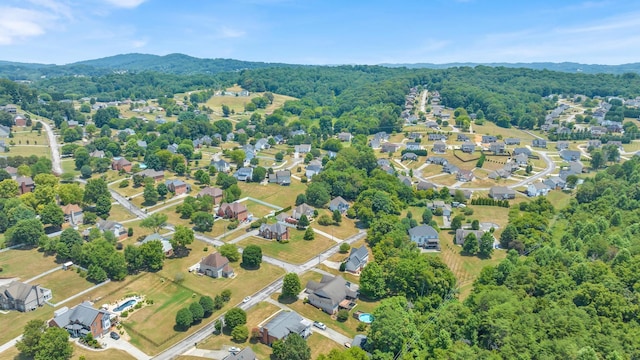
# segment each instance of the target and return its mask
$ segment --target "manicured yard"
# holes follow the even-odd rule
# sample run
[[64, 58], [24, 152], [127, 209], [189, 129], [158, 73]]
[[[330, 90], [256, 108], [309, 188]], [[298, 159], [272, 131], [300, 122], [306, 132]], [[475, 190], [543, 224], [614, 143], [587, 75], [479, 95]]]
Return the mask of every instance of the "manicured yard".
[[[46, 321], [53, 317], [53, 313], [54, 309], [51, 307], [46, 305], [37, 309], [37, 310], [25, 313], [17, 311], [10, 311], [6, 314], [0, 313], [0, 324], [2, 324], [2, 331], [0, 331], [0, 343], [4, 344], [14, 338], [22, 334], [25, 326], [30, 320], [41, 320]], [[0, 354], [0, 359], [6, 359], [11, 357], [5, 357], [6, 352]]]
[[[344, 240], [353, 235], [358, 234], [358, 229], [356, 228], [354, 219], [350, 219], [343, 215], [342, 218], [342, 222], [338, 225], [330, 225], [326, 226], [320, 225], [317, 221], [313, 222], [311, 226], [314, 228], [334, 236], [335, 237]], [[319, 215], [326, 214], [332, 217], [332, 213], [327, 209], [319, 210]]]
[[119, 187], [119, 185], [120, 181], [114, 183], [109, 186], [110, 188], [114, 190], [121, 195], [128, 198], [134, 195], [141, 194], [144, 190], [144, 186], [136, 187], [133, 186], [133, 182], [130, 178], [129, 181], [129, 186], [122, 188]]
[[501, 135], [505, 138], [514, 137], [520, 138], [521, 140], [525, 140], [523, 145], [528, 142], [526, 140], [532, 140], [535, 138], [524, 131], [514, 128], [502, 128], [489, 121], [485, 121], [483, 125], [473, 125], [473, 131], [478, 134], [483, 135], [489, 134], [494, 135]]
[[[123, 350], [110, 349], [98, 351], [94, 351], [88, 350], [73, 343], [74, 350], [73, 353], [72, 360], [77, 360], [81, 357], [92, 360], [110, 360], [114, 359], [123, 360], [134, 360], [136, 359]], [[12, 347], [7, 351], [0, 353], [0, 358], [4, 359], [23, 360], [27, 360], [28, 358], [21, 356], [16, 347]]]
[[260, 218], [265, 216], [276, 211], [274, 208], [249, 200], [245, 201], [241, 203], [246, 206], [249, 212], [249, 213], [253, 214], [254, 217], [256, 217]]
[[249, 183], [239, 182], [238, 184], [242, 192], [241, 197], [252, 197], [269, 203], [281, 207], [293, 206], [297, 195], [306, 191], [306, 185], [297, 180], [293, 179], [290, 186], [281, 186], [274, 184], [269, 184], [265, 186], [254, 183]]
[[82, 277], [74, 269], [68, 270], [59, 270], [45, 276], [34, 281], [34, 283], [40, 284], [42, 287], [50, 289], [52, 291], [53, 297], [51, 301], [54, 304], [78, 293], [89, 288], [95, 284]]
[[133, 219], [135, 218], [135, 216], [131, 214], [128, 210], [121, 205], [119, 204], [114, 204], [116, 205], [112, 205], [109, 218], [107, 219], [120, 222], [123, 221]]
[[304, 263], [329, 248], [336, 245], [335, 242], [320, 235], [316, 234], [314, 240], [308, 241], [302, 239], [304, 232], [296, 229], [290, 229], [291, 239], [289, 243], [281, 243], [277, 241], [271, 241], [257, 237], [252, 237], [242, 240], [238, 244], [241, 248], [251, 244], [261, 246], [263, 254], [283, 260], [287, 262], [298, 264]]
[[35, 249], [15, 249], [0, 253], [0, 266], [2, 266], [3, 270], [0, 274], [3, 277], [11, 278], [12, 277], [19, 277], [22, 281], [27, 280], [44, 272], [54, 268], [60, 265], [55, 262], [56, 260], [55, 256], [48, 256], [41, 252]]
[[71, 173], [75, 175], [79, 175], [80, 173], [79, 171], [75, 169], [75, 163], [74, 159], [68, 158], [66, 159], [62, 159], [61, 162], [61, 166], [64, 174], [65, 173]]
[[326, 337], [319, 334], [313, 334], [307, 339], [307, 343], [311, 350], [311, 359], [316, 359], [322, 354], [328, 354], [331, 350], [336, 349], [344, 349], [344, 345], [336, 343], [336, 342]]
[[29, 145], [39, 145], [43, 146], [48, 145], [48, 139], [44, 129], [40, 135], [37, 131], [30, 132], [32, 131], [24, 131], [20, 130], [20, 131], [13, 132], [13, 138], [9, 139], [17, 146], [22, 145], [24, 146]]
[[560, 190], [553, 190], [548, 193], [546, 197], [554, 206], [558, 210], [562, 209], [569, 205], [569, 203], [572, 197], [571, 194]]
[[50, 148], [46, 145], [17, 145], [13, 146], [10, 146], [10, 152], [4, 155], [11, 156], [23, 156], [27, 157], [33, 155], [49, 158], [51, 157]]

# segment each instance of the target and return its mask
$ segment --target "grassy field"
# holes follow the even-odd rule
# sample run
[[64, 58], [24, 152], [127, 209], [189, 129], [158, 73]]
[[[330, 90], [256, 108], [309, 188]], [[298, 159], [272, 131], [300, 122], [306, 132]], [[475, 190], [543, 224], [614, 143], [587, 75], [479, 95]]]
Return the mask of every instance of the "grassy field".
[[281, 186], [273, 184], [261, 185], [254, 183], [249, 183], [239, 182], [238, 185], [242, 191], [241, 197], [250, 197], [267, 202], [274, 205], [282, 207], [293, 206], [295, 202], [296, 196], [306, 190], [306, 185], [297, 180], [293, 179], [290, 186]]
[[483, 125], [473, 125], [473, 131], [478, 134], [482, 135], [485, 134], [495, 135], [497, 136], [501, 134], [503, 138], [516, 137], [526, 141], [525, 143], [534, 139], [534, 137], [523, 131], [515, 128], [502, 128], [489, 121], [485, 121]]
[[316, 359], [322, 354], [328, 354], [331, 350], [336, 349], [344, 349], [344, 346], [326, 337], [319, 334], [316, 334], [311, 336], [307, 339], [307, 343], [311, 350], [311, 359]]
[[9, 139], [17, 145], [15, 146], [22, 145], [24, 146], [29, 145], [44, 145], [48, 146], [48, 139], [46, 134], [44, 131], [40, 134], [36, 131], [33, 132], [29, 131], [18, 131], [13, 133], [13, 138]]
[[243, 202], [243, 203], [247, 208], [249, 212], [249, 213], [253, 214], [254, 217], [263, 217], [271, 213], [276, 211], [275, 209], [256, 202], [249, 200], [248, 200]]
[[335, 242], [320, 235], [316, 234], [314, 240], [308, 241], [302, 239], [304, 232], [299, 230], [290, 229], [290, 233], [291, 239], [289, 243], [281, 243], [277, 241], [271, 241], [256, 237], [251, 237], [243, 240], [238, 243], [239, 246], [244, 247], [248, 245], [257, 245], [262, 248], [263, 254], [277, 258], [290, 263], [299, 264], [304, 263], [327, 249], [335, 245]]
[[9, 278], [14, 277], [18, 277], [23, 281], [33, 277], [58, 266], [55, 256], [48, 256], [41, 252], [35, 249], [15, 249], [0, 253], [0, 265], [3, 269], [1, 276]]
[[50, 289], [53, 295], [51, 302], [56, 303], [89, 288], [95, 284], [80, 276], [75, 270], [59, 270], [45, 276], [33, 282], [39, 284], [43, 287]]
[[572, 197], [570, 193], [567, 193], [563, 191], [557, 190], [553, 190], [555, 191], [550, 191], [546, 197], [554, 206], [558, 210], [562, 209], [569, 205], [569, 203]]
[[17, 145], [9, 147], [10, 151], [5, 155], [10, 156], [23, 156], [27, 157], [33, 155], [49, 158], [51, 157], [51, 155], [49, 147], [45, 145]]
[[[311, 224], [312, 227], [319, 230], [334, 236], [335, 237], [344, 240], [353, 235], [357, 234], [358, 230], [355, 225], [355, 221], [346, 217], [347, 216], [342, 216], [342, 222], [338, 226], [334, 225], [330, 225], [326, 226], [321, 225], [316, 221]], [[331, 210], [324, 209], [319, 210], [319, 215], [326, 214], [332, 216]]]
[[490, 265], [497, 265], [500, 261], [506, 257], [506, 251], [500, 250], [495, 250], [491, 259], [481, 259], [475, 256], [465, 256], [461, 254], [462, 248], [453, 244], [453, 236], [448, 236], [445, 241], [441, 239], [441, 252], [437, 254], [451, 270], [454, 274], [457, 280], [460, 291], [460, 299], [463, 300], [469, 295], [472, 289], [473, 283], [480, 273], [483, 267]]
[[[135, 360], [135, 358], [122, 350], [110, 349], [99, 351], [94, 351], [88, 350], [75, 344], [73, 344], [74, 351], [73, 352], [72, 360], [77, 360], [82, 357], [89, 360], [110, 360], [114, 359], [123, 360]], [[22, 356], [16, 348], [12, 347], [7, 351], [0, 353], [0, 358], [4, 359], [21, 360], [27, 360], [31, 358]]]
[[75, 169], [75, 163], [74, 159], [68, 158], [61, 160], [61, 166], [64, 174], [65, 173], [71, 173], [75, 175], [79, 175], [80, 173], [79, 171]]
[[[37, 309], [37, 310], [29, 312], [10, 311], [6, 314], [0, 313], [0, 324], [2, 324], [2, 331], [0, 331], [0, 343], [3, 344], [20, 335], [23, 331], [26, 324], [32, 320], [39, 320], [46, 321], [53, 317], [53, 308], [45, 305], [45, 306]], [[5, 357], [5, 352], [0, 355], [0, 359], [7, 359], [10, 357]]]
[[121, 195], [128, 198], [134, 195], [141, 194], [144, 190], [144, 186], [136, 187], [133, 186], [133, 184], [132, 180], [129, 180], [129, 186], [122, 188], [118, 187], [120, 182], [116, 182], [110, 185], [109, 186], [109, 187], [117, 192]]
[[121, 205], [119, 204], [115, 204], [117, 205], [112, 205], [110, 213], [109, 220], [117, 221], [119, 222], [127, 220], [134, 219], [135, 217], [125, 208]]

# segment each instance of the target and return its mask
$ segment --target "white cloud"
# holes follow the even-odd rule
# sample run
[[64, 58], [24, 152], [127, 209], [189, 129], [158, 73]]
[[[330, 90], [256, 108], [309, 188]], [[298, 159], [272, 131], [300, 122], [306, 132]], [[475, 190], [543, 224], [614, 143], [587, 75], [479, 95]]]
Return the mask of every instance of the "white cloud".
[[144, 40], [135, 40], [130, 44], [135, 48], [141, 48], [147, 45], [148, 41]]
[[51, 21], [51, 17], [42, 12], [14, 7], [0, 7], [0, 45], [9, 45], [21, 40], [31, 37], [41, 35], [45, 33], [45, 25]]
[[224, 26], [219, 30], [218, 36], [220, 38], [238, 38], [243, 37], [246, 33], [245, 31], [241, 30], [234, 29]]
[[137, 7], [146, 1], [147, 0], [104, 0], [108, 3], [114, 6], [124, 8], [135, 8]]

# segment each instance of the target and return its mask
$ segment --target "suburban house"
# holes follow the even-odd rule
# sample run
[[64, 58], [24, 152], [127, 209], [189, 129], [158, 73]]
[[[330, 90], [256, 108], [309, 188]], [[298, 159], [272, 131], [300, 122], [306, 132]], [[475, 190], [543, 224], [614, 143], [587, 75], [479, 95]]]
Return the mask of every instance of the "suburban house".
[[449, 189], [450, 196], [455, 196], [458, 191], [462, 193], [466, 200], [467, 199], [471, 199], [472, 195], [473, 195], [473, 191], [464, 189], [455, 189], [451, 188], [453, 189]]
[[199, 272], [211, 277], [216, 278], [224, 277], [227, 278], [234, 276], [234, 272], [232, 268], [229, 264], [229, 260], [218, 252], [215, 252], [202, 259], [199, 265]]
[[260, 335], [260, 342], [269, 346], [271, 346], [274, 342], [283, 340], [293, 333], [300, 335], [304, 339], [311, 335], [311, 329], [312, 323], [294, 312], [286, 311], [280, 311], [265, 324], [259, 327]]
[[321, 164], [320, 165], [316, 164], [311, 164], [311, 163], [306, 167], [305, 172], [305, 176], [309, 179], [318, 174], [322, 171], [322, 167], [323, 168]]
[[541, 148], [547, 148], [547, 140], [541, 139], [534, 139], [532, 142], [532, 146], [534, 147]]
[[345, 263], [345, 271], [353, 273], [359, 273], [364, 267], [367, 263], [369, 258], [369, 253], [365, 245], [360, 246], [362, 247], [356, 248], [352, 248], [349, 256]]
[[441, 134], [431, 133], [429, 134], [428, 135], [428, 140], [431, 141], [444, 141], [448, 138], [447, 137], [445, 134]]
[[473, 153], [475, 150], [475, 144], [471, 142], [467, 141], [461, 145], [461, 148], [462, 152], [469, 153]]
[[230, 354], [223, 358], [223, 360], [255, 360], [257, 359], [256, 355], [250, 347], [246, 347], [237, 353], [230, 353]]
[[526, 154], [522, 153], [518, 154], [514, 157], [514, 160], [518, 166], [526, 166], [528, 163], [528, 157]]
[[27, 120], [24, 116], [20, 115], [16, 115], [14, 118], [14, 122], [15, 126], [19, 127], [23, 127], [26, 126], [27, 122]]
[[337, 196], [330, 201], [329, 205], [329, 209], [332, 211], [338, 210], [341, 214], [342, 213], [346, 212], [349, 208], [349, 204], [345, 199], [340, 196]]
[[484, 231], [479, 230], [463, 229], [462, 230], [461, 228], [456, 230], [454, 241], [455, 245], [463, 245], [466, 237], [470, 234], [473, 233], [477, 239], [479, 241], [482, 236], [484, 235]]
[[581, 155], [580, 151], [568, 150], [561, 150], [559, 154], [562, 159], [566, 161], [575, 161], [579, 160]]
[[95, 150], [88, 155], [92, 158], [104, 158], [105, 156], [105, 152], [101, 150]]
[[0, 309], [5, 310], [16, 310], [22, 312], [26, 312], [35, 310], [39, 307], [43, 306], [45, 302], [52, 298], [52, 293], [50, 289], [43, 288], [38, 285], [27, 284], [15, 280], [4, 285], [0, 285]]
[[12, 166], [8, 166], [3, 169], [11, 176], [11, 177], [15, 179], [17, 176], [17, 168], [11, 167]]
[[531, 149], [530, 151], [528, 148], [515, 148], [513, 152], [513, 155], [516, 156], [521, 154], [525, 154], [528, 158], [529, 157], [532, 155]]
[[417, 142], [407, 142], [406, 145], [406, 149], [409, 150], [413, 151], [417, 150], [421, 150], [422, 148], [421, 143]]
[[54, 312], [54, 318], [47, 324], [52, 327], [58, 327], [67, 330], [72, 338], [84, 337], [90, 333], [95, 338], [99, 338], [108, 333], [111, 328], [111, 318], [112, 314], [105, 310], [93, 308], [90, 302], [86, 301], [70, 309], [66, 307], [61, 308]]
[[560, 189], [558, 190], [564, 189], [566, 185], [566, 181], [559, 177], [558, 176], [554, 176], [546, 179], [543, 181], [549, 188], [553, 190], [556, 189]]
[[268, 139], [264, 138], [260, 138], [262, 139], [257, 140], [255, 144], [255, 148], [256, 150], [260, 150], [269, 149], [270, 147], [269, 142], [268, 144]]
[[446, 148], [447, 148], [445, 143], [441, 141], [436, 141], [433, 145], [432, 151], [435, 153], [443, 154], [446, 152]]
[[70, 223], [71, 225], [75, 225], [82, 224], [83, 220], [83, 211], [81, 207], [75, 204], [67, 204], [69, 205], [61, 206], [61, 208], [63, 211], [65, 221]]
[[436, 189], [437, 187], [436, 185], [430, 182], [424, 181], [420, 181], [417, 185], [417, 190], [423, 190]]
[[406, 152], [408, 153], [404, 153], [401, 158], [402, 161], [410, 160], [414, 161], [418, 159], [418, 157], [415, 153], [411, 152]]
[[443, 165], [447, 165], [448, 161], [445, 158], [433, 156], [429, 156], [426, 161], [428, 164]]
[[132, 165], [130, 161], [129, 161], [123, 157], [114, 157], [112, 161], [111, 166], [112, 170], [128, 172], [131, 172]]
[[596, 148], [600, 148], [602, 145], [602, 144], [601, 140], [597, 139], [593, 140], [589, 140], [588, 143], [588, 147]]
[[157, 233], [153, 233], [145, 237], [141, 242], [140, 242], [136, 244], [140, 245], [153, 241], [158, 241], [161, 243], [163, 251], [163, 252], [167, 258], [173, 255], [173, 248], [171, 243], [170, 240], [164, 237]]
[[233, 175], [238, 181], [247, 181], [247, 182], [252, 180], [253, 170], [253, 168], [249, 167], [242, 167], [237, 170]]
[[178, 144], [173, 143], [173, 144], [168, 145], [167, 148], [168, 151], [174, 154], [176, 154], [178, 149]]
[[351, 289], [351, 284], [345, 280], [342, 276], [337, 276], [323, 275], [322, 279], [318, 282], [314, 281], [309, 281], [306, 285], [306, 291], [309, 295], [308, 296], [309, 303], [329, 314], [335, 314], [341, 308], [350, 309], [354, 306], [353, 302], [357, 297], [357, 291]]
[[215, 205], [220, 204], [222, 200], [224, 194], [222, 190], [220, 188], [216, 188], [208, 186], [204, 188], [196, 195], [196, 199], [205, 196], [209, 196], [213, 198], [214, 202]]
[[109, 220], [99, 220], [96, 224], [97, 228], [102, 232], [108, 231], [113, 233], [118, 240], [122, 240], [126, 239], [128, 234], [126, 228], [121, 224], [117, 222]]
[[146, 141], [142, 140], [137, 140], [136, 142], [137, 146], [142, 147], [140, 148], [146, 149], [148, 145]]
[[560, 151], [563, 150], [568, 149], [569, 147], [569, 142], [567, 141], [558, 141], [556, 144], [556, 149]]
[[308, 219], [309, 218], [313, 218], [315, 209], [305, 203], [295, 207], [294, 208], [292, 212], [292, 218], [298, 220], [300, 219], [302, 215], [306, 215]]
[[460, 169], [458, 173], [456, 175], [456, 180], [462, 182], [469, 182], [473, 180], [475, 178], [473, 172], [469, 170], [466, 170]]
[[239, 203], [235, 202], [233, 203], [222, 203], [219, 208], [217, 214], [219, 216], [228, 219], [236, 219], [240, 222], [245, 221], [248, 217], [248, 209], [243, 205]]
[[397, 151], [400, 147], [400, 145], [395, 143], [385, 143], [381, 145], [381, 152], [385, 153], [386, 152], [391, 153]]
[[411, 241], [416, 243], [420, 247], [427, 249], [433, 249], [440, 250], [439, 240], [439, 236], [437, 231], [432, 227], [428, 225], [420, 225], [409, 230], [409, 234]]
[[181, 180], [177, 179], [173, 179], [169, 180], [165, 180], [165, 186], [166, 184], [168, 190], [176, 195], [179, 195], [187, 193], [191, 191], [191, 185], [188, 184]]
[[390, 166], [391, 164], [390, 160], [388, 159], [382, 158], [377, 160], [377, 165], [380, 166]]
[[3, 125], [0, 125], [0, 138], [6, 138], [10, 136], [11, 132], [11, 128], [8, 127]]
[[370, 140], [369, 145], [372, 149], [379, 149], [381, 145], [381, 141], [379, 139], [373, 138], [375, 139]]
[[543, 182], [533, 182], [528, 185], [527, 190], [527, 194], [529, 197], [544, 196], [549, 192], [550, 188]]
[[498, 200], [514, 199], [515, 197], [515, 191], [512, 189], [505, 187], [497, 186], [495, 186], [490, 188], [489, 195], [492, 198]]
[[519, 138], [506, 138], [504, 141], [506, 145], [520, 145], [521, 142]]
[[18, 183], [19, 191], [21, 195], [26, 193], [31, 192], [35, 189], [35, 184], [32, 178], [28, 176], [19, 176], [14, 180]]
[[295, 153], [301, 154], [305, 154], [310, 152], [311, 150], [311, 145], [309, 144], [302, 144], [300, 145], [295, 145], [294, 150], [295, 148]]
[[412, 187], [413, 182], [411, 178], [412, 177], [402, 175], [399, 175], [397, 176], [400, 182], [406, 186]]
[[275, 183], [279, 185], [286, 186], [287, 186], [291, 184], [291, 174], [290, 170], [281, 170], [269, 175], [268, 179], [269, 183]]
[[146, 169], [136, 174], [144, 178], [150, 178], [154, 180], [155, 183], [164, 179], [164, 172], [162, 171], [157, 171], [153, 169]]
[[579, 162], [575, 161], [571, 161], [567, 167], [563, 167], [563, 169], [561, 169], [559, 173], [559, 177], [566, 181], [567, 177], [571, 175], [575, 175], [580, 174], [583, 172], [584, 166]]
[[502, 155], [506, 154], [506, 147], [505, 143], [501, 142], [494, 142], [490, 144], [489, 150], [495, 155]]
[[347, 132], [342, 132], [337, 135], [337, 137], [338, 139], [343, 142], [349, 142], [351, 141], [353, 137], [351, 133]]
[[267, 239], [274, 239], [278, 241], [285, 240], [289, 240], [289, 227], [279, 222], [274, 224], [262, 224], [259, 229], [259, 235]]
[[4, 106], [0, 106], [0, 110], [4, 111], [10, 114], [16, 114], [18, 109], [17, 105], [13, 104], [8, 104]]
[[215, 161], [211, 161], [211, 166], [212, 166], [219, 172], [228, 173], [230, 170], [230, 164], [224, 160], [220, 159], [222, 160]]
[[198, 139], [193, 140], [193, 144], [194, 148], [200, 148], [204, 145], [209, 146], [211, 146], [213, 142], [213, 139], [207, 135], [204, 136]]
[[458, 167], [452, 164], [447, 164], [443, 166], [443, 172], [450, 174], [457, 174], [460, 170]]
[[482, 138], [482, 143], [493, 143], [497, 141], [497, 137], [492, 135], [483, 135]]
[[470, 140], [470, 139], [467, 135], [460, 133], [458, 133], [457, 136], [457, 141], [462, 142], [469, 142]]

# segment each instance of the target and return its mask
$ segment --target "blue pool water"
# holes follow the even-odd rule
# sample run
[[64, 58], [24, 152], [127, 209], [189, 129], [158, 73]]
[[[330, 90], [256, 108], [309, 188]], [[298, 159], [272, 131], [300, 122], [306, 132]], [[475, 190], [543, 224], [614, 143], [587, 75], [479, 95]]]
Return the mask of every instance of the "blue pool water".
[[114, 311], [119, 312], [120, 312], [131, 306], [133, 306], [136, 302], [136, 300], [132, 299], [131, 299], [115, 308], [114, 307]]
[[374, 317], [369, 313], [363, 313], [358, 316], [359, 321], [363, 322], [364, 323], [369, 324], [373, 321]]

